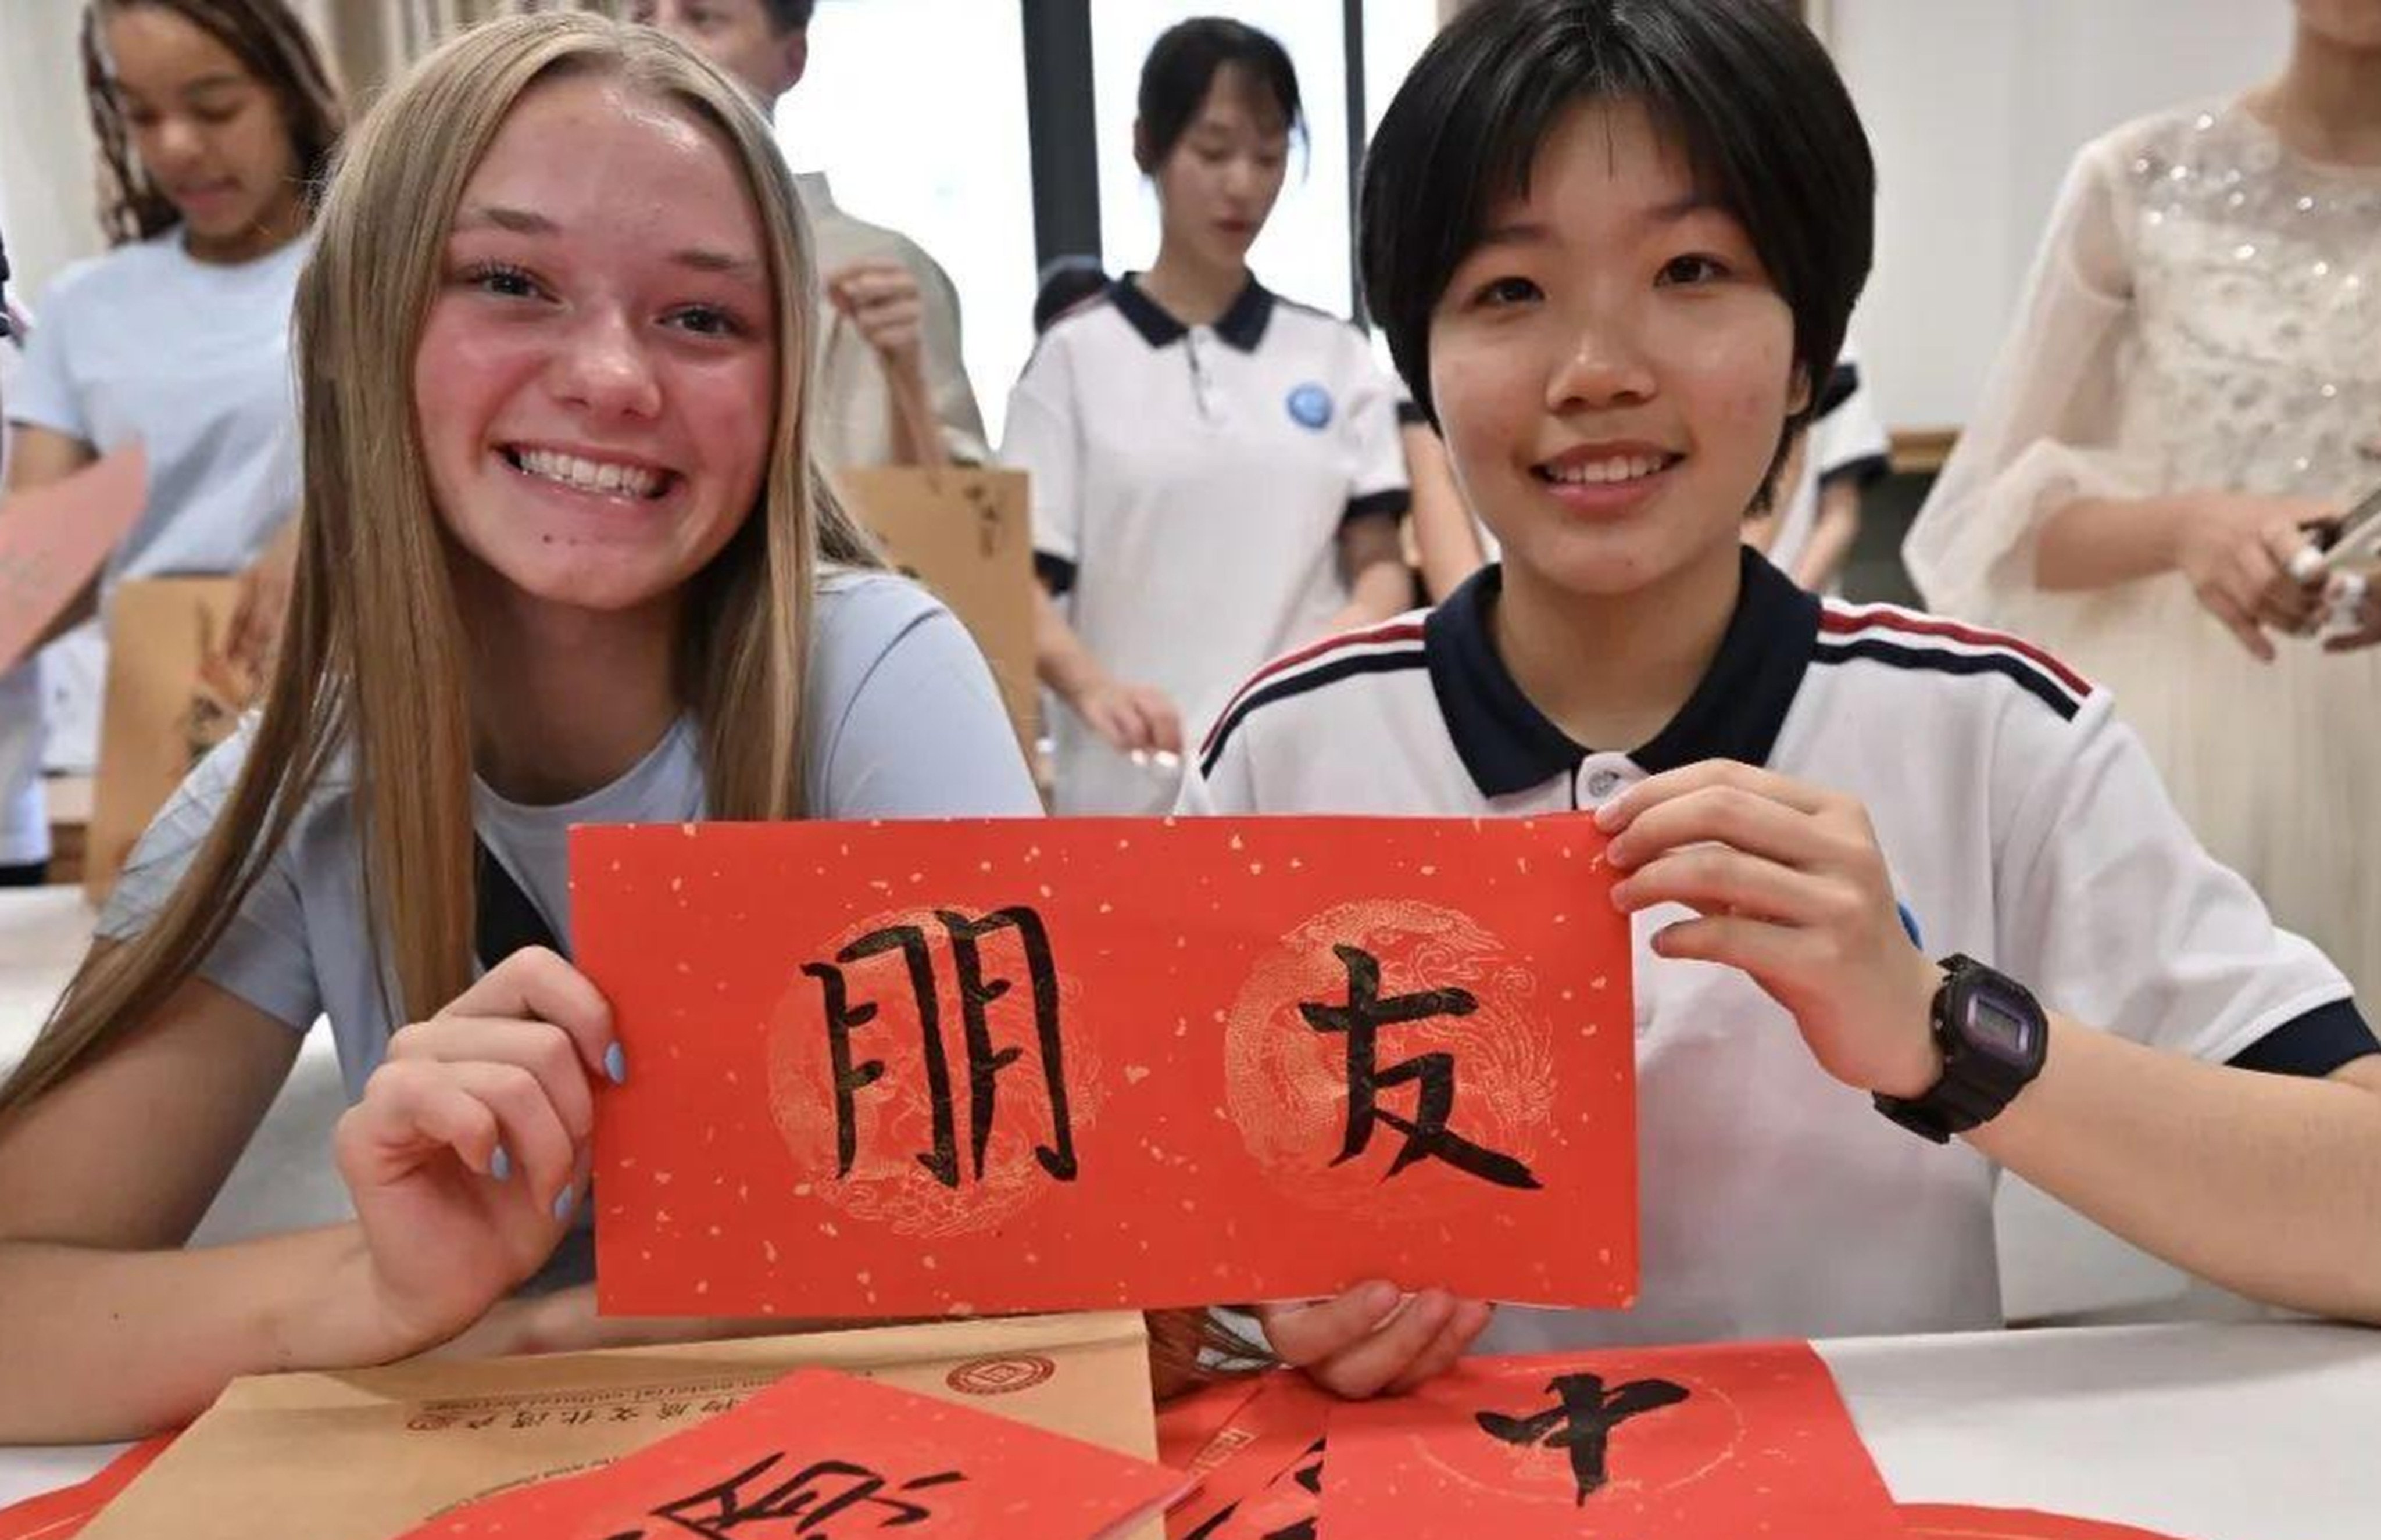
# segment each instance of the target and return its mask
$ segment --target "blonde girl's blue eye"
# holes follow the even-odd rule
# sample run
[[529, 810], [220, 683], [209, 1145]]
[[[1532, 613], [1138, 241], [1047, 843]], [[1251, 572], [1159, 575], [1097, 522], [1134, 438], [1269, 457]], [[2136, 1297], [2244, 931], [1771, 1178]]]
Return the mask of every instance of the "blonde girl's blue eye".
[[706, 337], [735, 337], [746, 334], [747, 330], [737, 317], [725, 309], [709, 305], [688, 306], [670, 316], [671, 322], [694, 334]]
[[476, 262], [465, 267], [460, 275], [463, 284], [499, 297], [534, 297], [538, 291], [535, 280], [521, 268], [500, 262]]

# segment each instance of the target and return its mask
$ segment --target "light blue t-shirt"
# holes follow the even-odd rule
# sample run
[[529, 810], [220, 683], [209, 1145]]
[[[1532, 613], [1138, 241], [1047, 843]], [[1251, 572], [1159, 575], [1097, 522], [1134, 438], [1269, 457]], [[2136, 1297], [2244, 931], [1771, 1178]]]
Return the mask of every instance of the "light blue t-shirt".
[[[824, 579], [816, 606], [806, 704], [805, 780], [815, 818], [849, 819], [1039, 815], [1041, 805], [991, 673], [973, 640], [946, 608], [912, 583], [891, 575], [843, 573]], [[354, 800], [346, 770], [336, 764], [201, 970], [201, 976], [300, 1032], [327, 1014], [351, 1100], [382, 1060], [396, 1023], [389, 1020], [367, 928]], [[509, 802], [475, 782], [474, 821], [481, 838], [519, 882], [566, 944], [570, 933], [567, 882], [567, 830], [575, 823], [682, 822], [704, 817], [706, 802], [693, 723], [681, 718], [639, 764], [610, 784], [566, 805], [533, 806]], [[100, 934], [118, 939], [140, 930], [187, 869], [235, 782], [252, 735], [245, 726], [193, 770], [137, 845], [98, 923]]]
[[[149, 495], [142, 513], [103, 572], [104, 588], [128, 577], [236, 573], [250, 564], [297, 507], [300, 443], [289, 335], [297, 281], [311, 243], [304, 236], [246, 264], [208, 263], [189, 256], [179, 226], [67, 268], [49, 287], [5, 409], [10, 422], [55, 431], [106, 454], [137, 439], [147, 454]], [[95, 625], [72, 632], [51, 648], [45, 708], [52, 735], [50, 764], [86, 770], [94, 763], [104, 649]]]
[[140, 517], [108, 565], [105, 579], [181, 573], [223, 574], [246, 566], [295, 508], [299, 479], [297, 405], [288, 344], [297, 280], [311, 242], [302, 237], [249, 263], [216, 265], [189, 258], [179, 227], [70, 267], [50, 286], [6, 407], [8, 419], [87, 443], [103, 455], [138, 439], [148, 455], [149, 498]]

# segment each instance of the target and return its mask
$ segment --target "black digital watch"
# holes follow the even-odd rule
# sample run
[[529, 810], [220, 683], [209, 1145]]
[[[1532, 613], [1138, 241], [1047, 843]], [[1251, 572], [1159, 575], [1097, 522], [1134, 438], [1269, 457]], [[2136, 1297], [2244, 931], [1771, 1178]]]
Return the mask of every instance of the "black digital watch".
[[1932, 1001], [1929, 1026], [1943, 1058], [1943, 1072], [1935, 1085], [1918, 1097], [1902, 1098], [1875, 1094], [1876, 1110], [1896, 1122], [1938, 1144], [1992, 1120], [2040, 1073], [2046, 1054], [2048, 1021], [2029, 990], [2000, 973], [1964, 955], [1943, 959], [1944, 982]]

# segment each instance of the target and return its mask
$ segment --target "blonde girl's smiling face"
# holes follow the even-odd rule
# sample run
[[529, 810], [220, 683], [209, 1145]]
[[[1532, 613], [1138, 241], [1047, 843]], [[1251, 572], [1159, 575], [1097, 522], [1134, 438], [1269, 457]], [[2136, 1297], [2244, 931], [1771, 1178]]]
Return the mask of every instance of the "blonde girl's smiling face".
[[1471, 504], [1503, 541], [1507, 562], [1565, 591], [1618, 595], [1656, 585], [1700, 562], [1734, 558], [1742, 519], [1770, 468], [1787, 416], [1803, 402], [1807, 387], [1795, 363], [1793, 318], [1737, 219], [1704, 196], [1682, 152], [1633, 103], [1581, 104], [1558, 119], [1532, 163], [1526, 188], [1492, 208], [1481, 240], [1455, 269], [1430, 319], [1430, 382], [1456, 477]]
[[463, 556], [534, 600], [593, 611], [623, 611], [667, 601], [722, 549], [754, 508], [770, 458], [780, 342], [763, 223], [726, 139], [690, 113], [608, 76], [548, 80], [522, 96], [468, 182], [445, 247], [440, 281], [413, 363], [416, 413], [433, 503]]

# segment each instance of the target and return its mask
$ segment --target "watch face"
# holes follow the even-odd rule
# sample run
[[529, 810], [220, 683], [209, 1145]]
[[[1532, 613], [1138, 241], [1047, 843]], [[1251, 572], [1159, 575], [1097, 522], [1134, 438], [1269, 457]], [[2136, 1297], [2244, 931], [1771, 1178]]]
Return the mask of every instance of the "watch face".
[[2013, 1064], [2022, 1065], [2031, 1062], [2035, 1049], [2036, 1024], [2031, 1016], [2021, 1014], [1981, 990], [1972, 993], [1967, 1000], [1967, 1016], [1962, 1036], [1969, 1044]]

